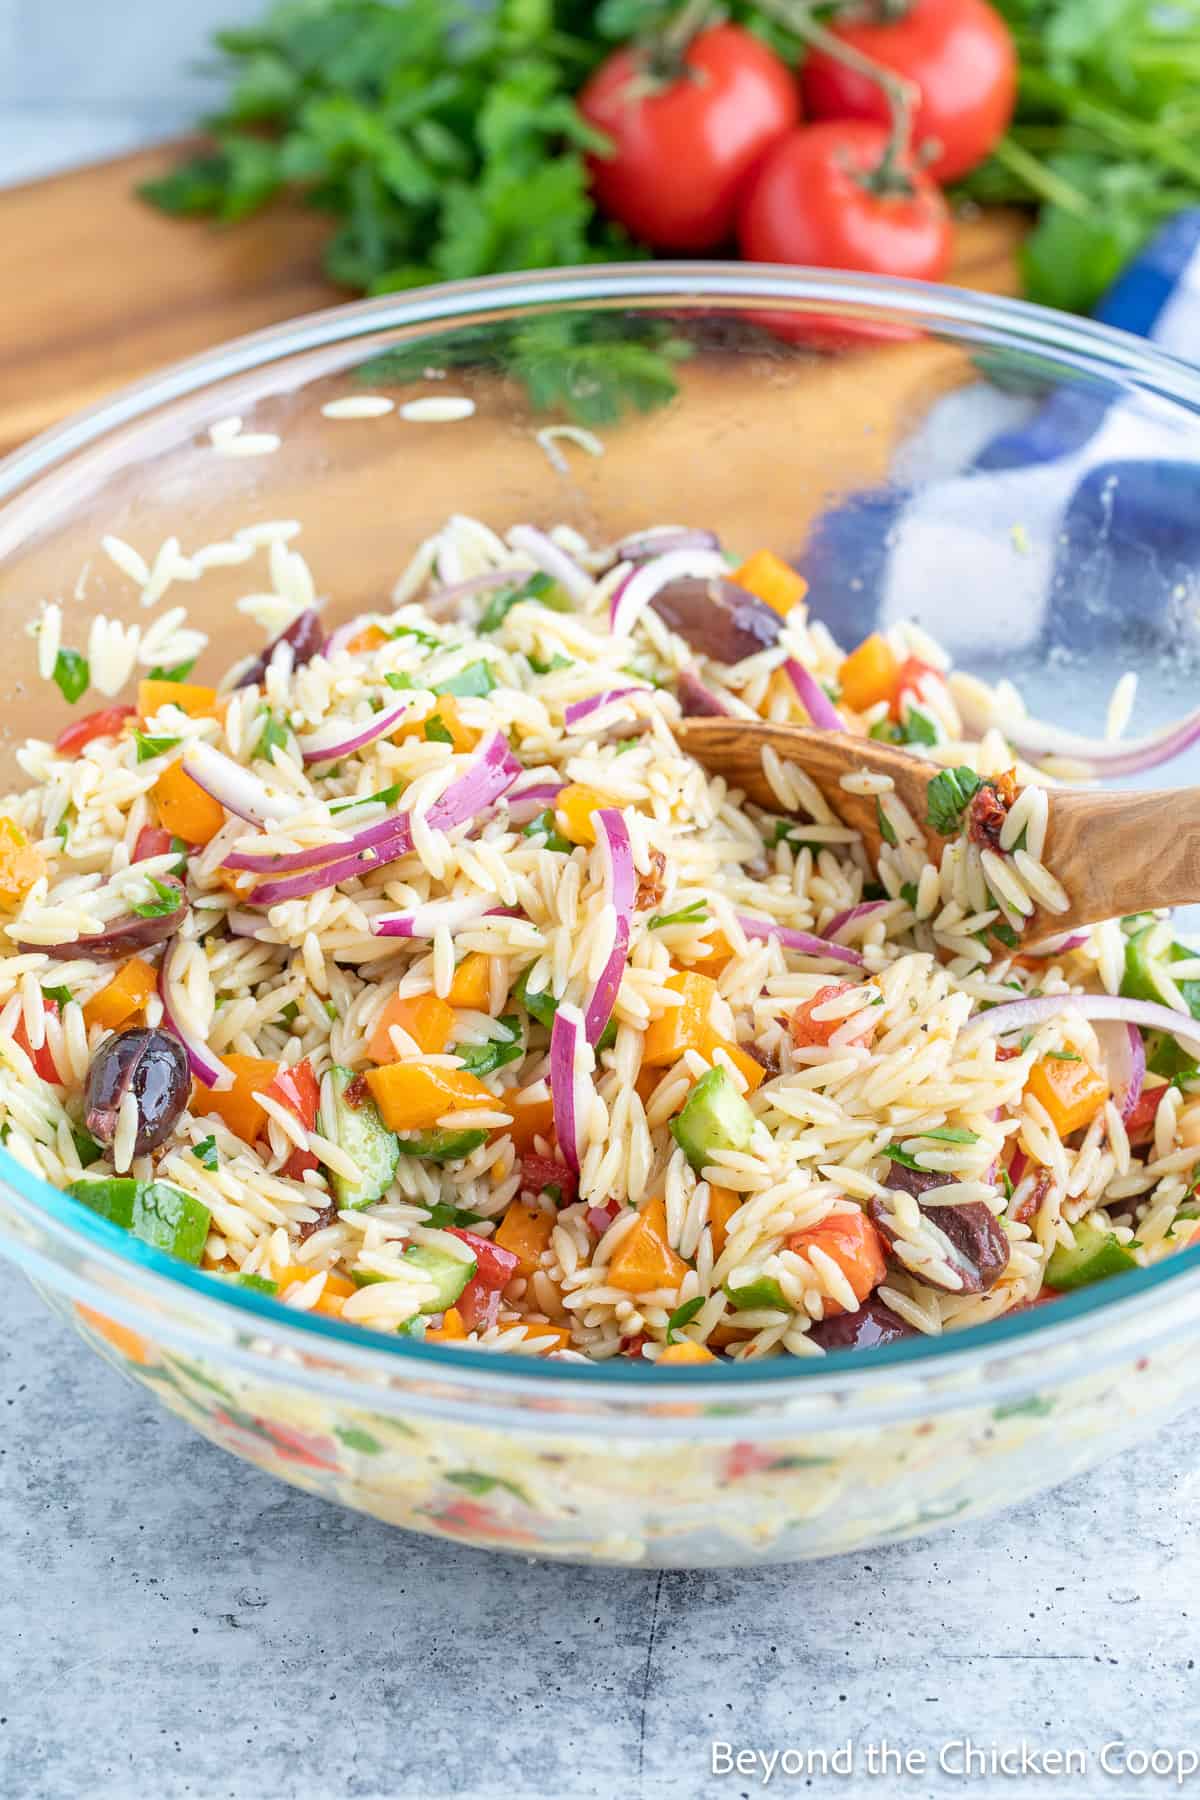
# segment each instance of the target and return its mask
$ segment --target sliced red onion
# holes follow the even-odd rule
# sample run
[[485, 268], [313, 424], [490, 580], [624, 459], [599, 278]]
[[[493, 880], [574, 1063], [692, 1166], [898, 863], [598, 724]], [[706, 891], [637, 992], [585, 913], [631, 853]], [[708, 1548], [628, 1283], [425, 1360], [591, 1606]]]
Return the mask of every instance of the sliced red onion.
[[289, 794], [271, 794], [258, 777], [204, 741], [194, 741], [185, 750], [182, 760], [183, 769], [202, 789], [234, 815], [260, 826], [289, 819], [302, 809], [302, 802]]
[[845, 731], [846, 727], [833, 704], [817, 679], [796, 658], [787, 658], [784, 667], [815, 728], [836, 731]]
[[637, 886], [632, 847], [628, 828], [621, 812], [612, 807], [596, 811], [597, 845], [605, 862], [605, 883], [608, 899], [616, 918], [613, 948], [585, 1009], [585, 1026], [588, 1042], [595, 1046], [608, 1023], [614, 1007], [628, 956], [630, 930]]
[[[392, 835], [373, 839], [359, 849], [332, 860], [280, 880], [259, 885], [248, 895], [250, 905], [267, 906], [308, 895], [369, 873], [408, 854], [413, 843], [410, 819], [402, 814], [367, 830], [379, 831], [382, 825], [390, 825]], [[430, 808], [426, 820], [432, 829], [447, 831], [469, 820], [505, 793], [522, 769], [503, 733], [492, 733], [474, 763]]]
[[302, 869], [309, 869], [324, 863], [335, 861], [365, 850], [388, 840], [395, 835], [404, 822], [404, 814], [395, 812], [347, 837], [335, 839], [320, 845], [312, 845], [296, 851], [279, 853], [231, 852], [222, 865], [227, 869], [273, 874]]
[[171, 987], [174, 966], [182, 946], [182, 941], [177, 936], [166, 949], [158, 974], [158, 991], [163, 1010], [164, 1023], [184, 1047], [192, 1074], [203, 1086], [221, 1091], [232, 1085], [234, 1078], [232, 1073], [214, 1054], [205, 1041], [183, 1026], [171, 1003]]
[[543, 781], [505, 795], [504, 803], [514, 822], [523, 823], [552, 806], [567, 784], [560, 781]]
[[[1096, 774], [1111, 777], [1143, 773], [1183, 753], [1200, 739], [1200, 708], [1158, 731], [1136, 740], [1103, 740], [1072, 733], [1042, 721], [1028, 718], [987, 717], [986, 724], [994, 725], [1015, 749], [1033, 761], [1052, 756], [1089, 766]], [[983, 729], [982, 716], [972, 718], [973, 727]]]
[[236, 684], [238, 689], [259, 683], [263, 680], [277, 650], [286, 644], [291, 659], [290, 668], [294, 669], [306, 665], [318, 652], [322, 643], [321, 627], [319, 614], [315, 608], [307, 608], [298, 615], [286, 629], [275, 638], [247, 669]]
[[492, 912], [491, 897], [482, 895], [456, 899], [447, 899], [420, 904], [409, 911], [376, 915], [369, 923], [373, 934], [387, 937], [432, 938], [440, 928], [447, 928], [453, 932], [467, 928]]
[[1018, 1146], [1015, 1150], [1011, 1159], [1008, 1170], [1008, 1176], [1014, 1190], [1023, 1178], [1029, 1163], [1029, 1159], [1026, 1153]]
[[719, 539], [713, 531], [685, 528], [659, 528], [632, 534], [619, 542], [613, 549], [613, 561], [637, 561], [676, 551], [703, 550], [719, 550]]
[[615, 637], [629, 636], [644, 609], [664, 587], [680, 579], [705, 579], [727, 575], [728, 569], [724, 557], [717, 551], [705, 549], [676, 550], [656, 557], [633, 570], [615, 590], [610, 598], [610, 630]]
[[568, 1167], [575, 1173], [579, 1172], [581, 1163], [576, 1106], [575, 1058], [584, 1029], [584, 1021], [577, 1008], [569, 1004], [561, 1004], [555, 1014], [552, 1027], [550, 1049], [550, 1082], [555, 1130], [559, 1148]]
[[513, 568], [488, 570], [438, 590], [421, 601], [422, 608], [432, 619], [439, 620], [447, 616], [462, 600], [481, 593], [508, 586], [517, 587], [523, 586], [534, 572], [533, 568], [517, 567]]
[[1028, 955], [1047, 959], [1064, 954], [1085, 944], [1088, 940], [1088, 932], [1074, 932], [1045, 941], [1037, 947], [1032, 947], [1024, 953]]
[[786, 927], [772, 920], [739, 913], [736, 919], [747, 937], [762, 939], [776, 939], [786, 948], [801, 954], [861, 967], [865, 961], [860, 953], [840, 944], [804, 931]]
[[1200, 1057], [1200, 1025], [1164, 1005], [1107, 995], [1064, 993], [1000, 1005], [969, 1020], [963, 1035], [998, 1036], [1039, 1026], [1065, 1014], [1073, 1014], [1092, 1020], [1115, 1020], [1170, 1034], [1194, 1056]]
[[361, 631], [377, 621], [364, 615], [358, 615], [338, 627], [327, 637], [323, 646], [322, 654], [328, 659], [345, 649], [349, 641]]
[[713, 692], [690, 671], [685, 669], [679, 675], [676, 684], [678, 697], [684, 717], [705, 717], [732, 716], [732, 710], [725, 701]]
[[541, 531], [531, 526], [518, 525], [508, 533], [509, 542], [515, 549], [525, 552], [539, 568], [561, 586], [573, 599], [582, 602], [589, 598], [595, 585], [593, 579], [583, 568]]
[[234, 907], [225, 916], [226, 928], [231, 936], [241, 938], [256, 939], [263, 924], [262, 915]]
[[859, 904], [835, 916], [825, 928], [829, 937], [835, 937], [838, 932], [852, 923], [872, 915], [888, 906], [888, 900], [879, 900]]
[[1141, 1033], [1135, 1024], [1121, 1021], [1103, 1022], [1095, 1028], [1102, 1049], [1114, 1103], [1123, 1122], [1129, 1117], [1141, 1096], [1146, 1070], [1145, 1048]]
[[564, 722], [568, 732], [600, 708], [631, 695], [648, 691], [642, 688], [624, 687], [606, 691], [583, 700], [571, 703], [565, 709]]
[[374, 715], [367, 727], [355, 727], [349, 736], [342, 735], [331, 742], [309, 738], [297, 740], [305, 765], [334, 761], [358, 751], [394, 730], [411, 708], [414, 702], [410, 699]]

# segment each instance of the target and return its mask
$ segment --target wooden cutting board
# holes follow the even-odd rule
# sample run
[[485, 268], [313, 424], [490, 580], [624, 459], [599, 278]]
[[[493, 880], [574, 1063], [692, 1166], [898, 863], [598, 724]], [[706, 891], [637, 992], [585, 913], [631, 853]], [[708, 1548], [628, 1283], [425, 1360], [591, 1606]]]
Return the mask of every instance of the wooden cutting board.
[[[137, 199], [136, 185], [168, 167], [180, 148], [173, 144], [0, 193], [0, 230], [5, 278], [0, 285], [0, 454], [70, 414], [152, 371], [264, 326], [351, 298], [322, 275], [319, 256], [330, 221], [298, 207], [279, 206], [233, 229], [166, 218]], [[1011, 295], [1019, 290], [1016, 252], [1026, 225], [1021, 214], [997, 210], [960, 223], [953, 280], [967, 286]]]

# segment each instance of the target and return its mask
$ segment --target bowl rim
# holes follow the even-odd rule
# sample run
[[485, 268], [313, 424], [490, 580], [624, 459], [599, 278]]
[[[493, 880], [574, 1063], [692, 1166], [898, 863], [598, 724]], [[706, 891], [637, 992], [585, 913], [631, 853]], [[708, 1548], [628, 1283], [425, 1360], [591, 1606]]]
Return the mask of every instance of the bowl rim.
[[[715, 301], [798, 302], [869, 312], [890, 311], [930, 332], [1055, 354], [1083, 374], [1107, 379], [1200, 415], [1200, 369], [1127, 332], [1018, 300], [950, 286], [811, 268], [692, 261], [611, 264], [484, 277], [339, 305], [256, 331], [159, 371], [51, 428], [0, 460], [0, 506], [55, 467], [118, 429], [144, 421], [156, 409], [281, 360], [397, 328], [459, 326], [481, 313], [657, 303], [700, 310]], [[1070, 1342], [1089, 1332], [1099, 1317], [1127, 1319], [1153, 1307], [1161, 1287], [1183, 1296], [1200, 1292], [1200, 1246], [1057, 1299], [1050, 1317], [1037, 1305], [955, 1334], [913, 1337], [873, 1351], [835, 1351], [818, 1358], [661, 1369], [618, 1359], [604, 1363], [542, 1359], [432, 1345], [288, 1308], [273, 1297], [235, 1287], [127, 1236], [20, 1163], [0, 1144], [0, 1177], [23, 1222], [67, 1253], [86, 1250], [91, 1274], [81, 1283], [102, 1307], [108, 1297], [98, 1277], [139, 1271], [160, 1303], [181, 1287], [200, 1316], [222, 1325], [238, 1318], [259, 1337], [284, 1350], [339, 1349], [358, 1370], [394, 1376], [407, 1371], [462, 1375], [469, 1386], [544, 1395], [567, 1384], [629, 1399], [670, 1389], [729, 1401], [734, 1384], [764, 1401], [832, 1384], [842, 1391], [910, 1375], [966, 1373], [1001, 1350]], [[0, 1251], [53, 1283], [58, 1262], [6, 1235]], [[153, 1333], [156, 1318], [149, 1313], [141, 1323]]]

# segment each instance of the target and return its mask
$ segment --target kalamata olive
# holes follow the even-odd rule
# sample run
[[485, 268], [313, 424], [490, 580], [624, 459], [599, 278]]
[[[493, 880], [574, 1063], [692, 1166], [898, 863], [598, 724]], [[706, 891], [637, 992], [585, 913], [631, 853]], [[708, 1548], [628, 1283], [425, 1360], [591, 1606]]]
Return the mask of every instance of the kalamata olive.
[[729, 716], [731, 709], [690, 670], [684, 669], [678, 676], [676, 687], [682, 712], [685, 717]]
[[816, 1322], [809, 1332], [810, 1339], [826, 1351], [871, 1348], [889, 1344], [914, 1334], [914, 1329], [882, 1301], [872, 1296], [855, 1313], [845, 1313]]
[[671, 630], [683, 637], [692, 648], [722, 664], [734, 664], [775, 644], [782, 628], [781, 618], [770, 606], [726, 577], [686, 578], [667, 583], [649, 603]]
[[127, 1091], [134, 1095], [139, 1117], [134, 1152], [139, 1155], [158, 1146], [167, 1138], [185, 1108], [191, 1090], [187, 1054], [178, 1039], [160, 1028], [133, 1027], [112, 1034], [101, 1042], [92, 1058], [84, 1090], [87, 1130], [99, 1143], [110, 1147], [116, 1135], [120, 1105]]
[[907, 1193], [919, 1199], [929, 1191], [950, 1184], [954, 1178], [942, 1172], [928, 1171], [913, 1169], [897, 1161], [892, 1161], [884, 1180], [884, 1186]]
[[260, 683], [264, 678], [273, 653], [279, 644], [285, 642], [291, 646], [293, 654], [293, 667], [298, 668], [308, 663], [321, 647], [324, 637], [319, 616], [315, 609], [308, 608], [268, 645], [237, 683], [238, 688]]
[[[85, 957], [100, 960], [123, 958], [135, 951], [151, 947], [174, 935], [178, 931], [186, 916], [189, 905], [183, 881], [169, 875], [155, 879], [156, 898], [151, 904], [161, 909], [146, 917], [132, 912], [101, 932], [55, 945], [19, 944], [22, 950], [37, 951], [53, 959], [73, 961]], [[170, 905], [173, 891], [175, 903]]]
[[[942, 1172], [913, 1170], [893, 1161], [884, 1184], [915, 1196], [924, 1219], [944, 1234], [952, 1249], [946, 1260], [959, 1277], [961, 1285], [956, 1287], [924, 1269], [914, 1270], [927, 1285], [948, 1292], [977, 1295], [990, 1289], [1007, 1267], [1010, 1255], [1008, 1238], [988, 1206], [980, 1200], [960, 1205], [939, 1205], [928, 1200], [931, 1192], [951, 1184], [954, 1178]], [[901, 1237], [889, 1208], [877, 1197], [869, 1203], [870, 1216], [892, 1247]]]

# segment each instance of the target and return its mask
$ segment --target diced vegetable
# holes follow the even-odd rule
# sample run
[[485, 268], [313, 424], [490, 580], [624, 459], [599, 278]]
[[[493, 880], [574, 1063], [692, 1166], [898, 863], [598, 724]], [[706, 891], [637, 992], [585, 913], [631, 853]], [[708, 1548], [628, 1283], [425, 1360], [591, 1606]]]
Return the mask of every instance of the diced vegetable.
[[555, 800], [555, 813], [559, 826], [566, 838], [576, 845], [593, 845], [596, 841], [595, 814], [612, 804], [610, 798], [599, 791], [583, 784], [575, 783], [563, 788]]
[[555, 1351], [571, 1348], [571, 1335], [568, 1327], [537, 1321], [528, 1321], [522, 1325], [521, 1334], [526, 1341], [536, 1341], [539, 1353], [549, 1355]]
[[440, 1326], [430, 1326], [425, 1333], [424, 1342], [449, 1342], [465, 1340], [467, 1334], [463, 1320], [458, 1310], [452, 1307], [445, 1309]]
[[740, 1311], [750, 1311], [762, 1309], [791, 1310], [779, 1283], [775, 1278], [765, 1275], [760, 1275], [749, 1282], [735, 1287], [729, 1280], [724, 1283], [724, 1291], [733, 1306]]
[[133, 1236], [195, 1266], [201, 1261], [209, 1232], [210, 1212], [197, 1198], [164, 1181], [139, 1182], [128, 1178], [84, 1179], [72, 1183], [67, 1191], [103, 1217], [131, 1232]]
[[466, 1244], [476, 1257], [477, 1277], [489, 1289], [501, 1291], [519, 1271], [519, 1257], [515, 1251], [502, 1245], [497, 1239], [487, 1239], [463, 1227], [449, 1226], [446, 1233], [456, 1237]]
[[476, 1264], [473, 1258], [464, 1260], [432, 1247], [423, 1245], [412, 1245], [404, 1253], [404, 1259], [433, 1278], [435, 1285], [435, 1296], [421, 1307], [421, 1312], [427, 1314], [442, 1313], [456, 1302], [476, 1272]]
[[[43, 1040], [38, 1050], [32, 1050], [23, 1014], [18, 1018], [13, 1031], [13, 1040], [28, 1056], [37, 1074], [42, 1080], [58, 1084], [61, 1080], [47, 1041]], [[43, 994], [43, 1011], [57, 1017], [59, 1012], [58, 1000]]]
[[673, 1065], [689, 1048], [706, 1055], [710, 1035], [709, 1016], [717, 991], [716, 983], [708, 976], [695, 971], [672, 974], [666, 981], [667, 989], [682, 995], [682, 1005], [668, 1010], [648, 1027], [643, 1041], [642, 1064], [647, 1067], [663, 1067]]
[[84, 1007], [84, 1019], [89, 1029], [96, 1026], [114, 1030], [127, 1023], [137, 1015], [156, 988], [157, 978], [156, 971], [140, 957], [132, 957], [118, 972]]
[[[819, 1020], [812, 1015], [849, 991], [850, 984], [834, 983], [819, 989], [806, 1001], [797, 1006], [789, 1021], [789, 1028], [793, 1043], [798, 1047], [827, 1046], [836, 1031], [847, 1023], [846, 1016]], [[869, 1009], [863, 1009], [860, 1028], [853, 1035], [853, 1042], [860, 1042], [871, 1035], [874, 1028], [874, 1020]]]
[[862, 712], [884, 701], [891, 702], [900, 670], [899, 662], [886, 640], [879, 633], [873, 633], [841, 663], [838, 677], [844, 703], [857, 712]]
[[636, 1222], [624, 1235], [610, 1259], [607, 1274], [609, 1284], [629, 1293], [644, 1293], [659, 1289], [675, 1290], [687, 1272], [687, 1264], [669, 1244], [665, 1200], [657, 1195], [642, 1210]]
[[763, 601], [782, 617], [803, 601], [808, 591], [808, 582], [779, 557], [769, 550], [760, 550], [754, 554], [735, 571], [733, 581]]
[[448, 743], [456, 754], [466, 753], [475, 748], [480, 738], [479, 732], [463, 723], [458, 705], [453, 693], [447, 692], [441, 696], [433, 709], [413, 719], [406, 719], [392, 735], [392, 741], [397, 742], [416, 737], [432, 741]]
[[411, 1062], [393, 1064], [368, 1070], [365, 1080], [385, 1124], [393, 1131], [420, 1130], [435, 1125], [440, 1118], [452, 1112], [480, 1108], [504, 1110], [503, 1104], [483, 1084], [466, 1071], [427, 1066]]
[[1107, 1080], [1082, 1059], [1069, 1061], [1047, 1056], [1033, 1065], [1025, 1091], [1035, 1097], [1044, 1106], [1059, 1137], [1063, 1138], [1088, 1125], [1107, 1100], [1109, 1092]]
[[746, 1151], [752, 1142], [755, 1120], [751, 1110], [723, 1069], [713, 1068], [698, 1081], [671, 1127], [672, 1134], [695, 1169], [702, 1170], [719, 1150]]
[[455, 970], [447, 998], [450, 1006], [479, 1011], [488, 1011], [490, 991], [490, 959], [483, 953], [475, 952], [467, 955]]
[[738, 1045], [710, 1029], [707, 1036], [704, 1053], [710, 1060], [714, 1060], [714, 1053], [717, 1048], [723, 1051], [745, 1080], [748, 1092], [754, 1093], [765, 1078], [767, 1072], [763, 1065]]
[[[1177, 942], [1171, 944], [1157, 957], [1150, 954], [1146, 943], [1157, 926], [1155, 921], [1126, 939], [1125, 963], [1120, 992], [1125, 997], [1169, 1004], [1158, 980], [1160, 967], [1169, 978], [1172, 964], [1193, 958], [1196, 952]], [[1186, 980], [1178, 985], [1193, 1018], [1200, 1018], [1200, 981]]]
[[343, 647], [346, 651], [357, 654], [380, 648], [389, 641], [387, 633], [377, 624], [371, 622], [348, 639]]
[[926, 676], [938, 674], [930, 664], [916, 657], [909, 657], [900, 665], [897, 674], [891, 708], [892, 719], [902, 723], [909, 702], [913, 699], [920, 700], [920, 685]]
[[710, 1185], [708, 1215], [713, 1247], [714, 1259], [719, 1259], [726, 1247], [729, 1223], [742, 1204], [744, 1196], [736, 1191]]
[[221, 804], [205, 791], [183, 768], [181, 764], [175, 763], [165, 770], [150, 790], [163, 828], [189, 845], [202, 846], [208, 843], [224, 825], [225, 811]]
[[657, 1360], [657, 1366], [678, 1366], [714, 1363], [720, 1360], [706, 1345], [687, 1339], [681, 1339], [667, 1346]]
[[37, 846], [30, 842], [25, 832], [9, 816], [0, 816], [0, 902], [10, 905], [18, 905], [38, 879], [45, 875], [47, 868], [45, 859]]
[[123, 705], [103, 709], [76, 721], [59, 734], [54, 746], [58, 753], [69, 756], [78, 756], [90, 742], [101, 737], [118, 736], [128, 720], [136, 717], [136, 707]]
[[368, 1054], [375, 1063], [386, 1064], [396, 1060], [396, 1051], [390, 1039], [390, 1027], [399, 1026], [426, 1054], [441, 1054], [449, 1043], [455, 1027], [454, 1011], [449, 1004], [432, 993], [412, 996], [393, 996], [385, 1008], [369, 1042]]
[[527, 1278], [540, 1266], [541, 1255], [548, 1244], [556, 1222], [556, 1214], [526, 1205], [520, 1201], [514, 1201], [509, 1205], [492, 1241], [500, 1249], [512, 1254], [516, 1259], [516, 1272]]
[[166, 680], [142, 679], [138, 685], [138, 711], [143, 721], [151, 719], [164, 705], [173, 705], [190, 718], [212, 717], [217, 701], [216, 689], [206, 686]]
[[370, 1205], [385, 1193], [394, 1179], [400, 1153], [397, 1139], [382, 1118], [375, 1102], [364, 1090], [364, 1080], [345, 1067], [334, 1065], [329, 1072], [333, 1117], [323, 1121], [325, 1132], [354, 1162], [359, 1172], [357, 1181], [331, 1170], [330, 1179], [339, 1208], [357, 1209]]
[[320, 1084], [308, 1060], [304, 1059], [291, 1067], [281, 1068], [267, 1090], [268, 1096], [292, 1112], [306, 1131], [312, 1131], [316, 1124], [320, 1095]]
[[259, 1102], [258, 1095], [271, 1087], [279, 1068], [276, 1062], [239, 1053], [230, 1053], [218, 1059], [233, 1076], [233, 1083], [225, 1089], [209, 1089], [195, 1082], [189, 1109], [198, 1117], [215, 1115], [221, 1118], [228, 1128], [247, 1143], [254, 1144], [265, 1130], [267, 1114]]
[[541, 1098], [529, 1098], [524, 1090], [507, 1094], [505, 1099], [512, 1112], [511, 1136], [516, 1149], [523, 1154], [532, 1149], [536, 1138], [550, 1139], [553, 1131], [553, 1103], [549, 1095]]
[[441, 1164], [463, 1159], [486, 1142], [489, 1134], [484, 1128], [461, 1131], [446, 1130], [402, 1135], [396, 1142], [401, 1155]]
[[1089, 1217], [1072, 1227], [1073, 1244], [1070, 1248], [1060, 1245], [1053, 1251], [1045, 1271], [1046, 1282], [1057, 1290], [1068, 1291], [1137, 1267], [1136, 1259], [1131, 1251], [1125, 1248], [1111, 1231], [1107, 1231]]
[[[860, 1305], [884, 1281], [887, 1272], [883, 1241], [877, 1228], [865, 1213], [857, 1212], [852, 1214], [836, 1214], [805, 1230], [794, 1234], [787, 1241], [787, 1248], [805, 1256], [814, 1248], [821, 1250], [835, 1262], [845, 1277]], [[845, 1310], [837, 1301], [826, 1300], [825, 1313]]]

